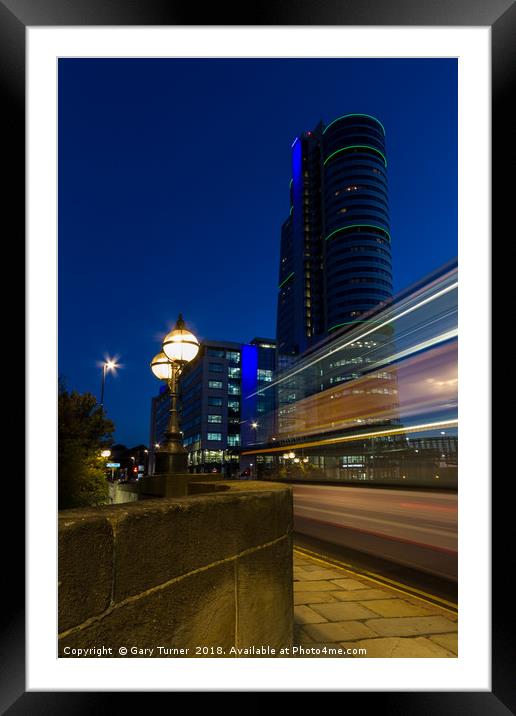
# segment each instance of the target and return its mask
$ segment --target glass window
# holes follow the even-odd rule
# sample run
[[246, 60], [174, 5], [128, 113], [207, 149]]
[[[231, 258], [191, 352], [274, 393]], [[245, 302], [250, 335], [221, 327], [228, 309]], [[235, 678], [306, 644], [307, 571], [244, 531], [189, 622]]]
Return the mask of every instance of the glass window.
[[223, 385], [222, 381], [214, 380], [209, 380], [208, 385], [209, 388], [216, 389], [222, 389]]
[[240, 367], [236, 367], [230, 366], [228, 368], [228, 377], [233, 378], [240, 378], [241, 374], [241, 370]]
[[208, 356], [220, 358], [224, 358], [225, 351], [223, 349], [213, 348], [208, 348], [207, 353]]
[[218, 432], [208, 432], [207, 437], [208, 441], [221, 441], [222, 437], [222, 434]]
[[238, 383], [230, 381], [228, 383], [228, 394], [231, 395], [240, 395], [241, 392], [239, 383]]
[[268, 382], [272, 382], [273, 376], [273, 370], [259, 369], [257, 371], [257, 377], [258, 381]]
[[210, 406], [214, 406], [221, 407], [223, 403], [222, 402], [222, 398], [209, 396], [208, 399], [208, 405]]
[[226, 357], [228, 361], [235, 364], [239, 364], [240, 362], [240, 353], [236, 351], [227, 351], [226, 353]]
[[240, 404], [239, 400], [233, 399], [229, 399], [228, 402], [228, 407], [229, 409], [238, 411], [240, 408]]
[[222, 417], [221, 415], [213, 414], [209, 414], [208, 417], [208, 422], [211, 423], [221, 423], [222, 421]]
[[227, 444], [231, 447], [240, 445], [240, 435], [228, 435]]
[[183, 445], [184, 447], [188, 447], [197, 443], [200, 439], [200, 435], [201, 434], [197, 433], [183, 440]]
[[219, 372], [217, 373], [223, 372], [223, 364], [219, 363], [214, 363], [210, 362], [209, 365], [209, 371], [212, 372]]

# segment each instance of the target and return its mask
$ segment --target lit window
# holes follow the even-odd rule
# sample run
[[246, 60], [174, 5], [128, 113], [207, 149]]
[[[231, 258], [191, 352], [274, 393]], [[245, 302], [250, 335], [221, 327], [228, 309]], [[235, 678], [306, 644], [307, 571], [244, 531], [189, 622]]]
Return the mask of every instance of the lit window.
[[222, 389], [223, 385], [222, 381], [213, 380], [209, 380], [208, 385], [209, 388], [216, 389]]
[[208, 417], [208, 423], [221, 423], [222, 421], [222, 417], [221, 415], [213, 414], [209, 414]]
[[221, 441], [222, 437], [222, 434], [218, 432], [208, 432], [207, 435], [207, 440], [210, 441]]
[[257, 377], [258, 381], [268, 382], [272, 382], [273, 376], [273, 370], [259, 369], [257, 371]]
[[233, 395], [240, 395], [241, 392], [239, 383], [230, 381], [228, 383], [228, 394]]

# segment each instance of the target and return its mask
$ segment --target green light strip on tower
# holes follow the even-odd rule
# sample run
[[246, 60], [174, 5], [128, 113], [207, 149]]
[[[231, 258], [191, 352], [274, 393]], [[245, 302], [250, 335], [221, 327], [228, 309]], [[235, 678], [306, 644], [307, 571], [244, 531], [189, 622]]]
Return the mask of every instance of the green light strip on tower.
[[350, 229], [357, 228], [374, 228], [379, 230], [385, 233], [388, 237], [391, 243], [391, 237], [389, 232], [385, 228], [374, 225], [366, 224], [356, 224], [352, 225], [341, 227], [335, 230], [326, 237], [325, 240], [329, 239], [337, 233]]
[[352, 325], [360, 323], [379, 323], [378, 319], [377, 321], [373, 320], [369, 319], [370, 320], [359, 320], [341, 323], [335, 325], [330, 328], [329, 328], [327, 332], [330, 332], [336, 329], [346, 325]]
[[278, 288], [281, 289], [294, 275], [294, 271], [287, 276], [279, 286]]
[[324, 166], [331, 159], [336, 155], [344, 151], [357, 148], [358, 149], [367, 149], [371, 150], [375, 152], [381, 156], [384, 162], [385, 167], [387, 167], [387, 163], [385, 155], [379, 150], [369, 145], [350, 145], [337, 150], [327, 157], [324, 162]]
[[337, 118], [327, 125], [323, 131], [323, 134], [335, 123], [343, 119], [350, 117], [367, 117], [377, 122], [381, 127], [385, 136], [385, 129], [382, 123], [376, 118], [370, 115], [366, 114], [348, 114]]

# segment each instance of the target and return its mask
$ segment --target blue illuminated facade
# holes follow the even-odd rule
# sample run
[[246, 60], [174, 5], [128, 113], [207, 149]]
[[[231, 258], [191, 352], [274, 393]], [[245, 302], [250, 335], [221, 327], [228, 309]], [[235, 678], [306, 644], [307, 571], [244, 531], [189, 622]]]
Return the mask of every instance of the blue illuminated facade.
[[347, 114], [325, 125], [321, 122], [313, 130], [301, 134], [292, 145], [292, 180], [290, 184], [290, 213], [282, 228], [278, 287], [277, 336], [279, 362], [299, 354], [340, 327], [361, 321], [364, 314], [385, 304], [392, 295], [391, 245], [387, 183], [387, 165], [384, 127], [378, 119], [366, 114]]
[[273, 420], [275, 407], [275, 391], [265, 389], [272, 383], [274, 372], [276, 368], [276, 344], [274, 340], [263, 338], [255, 338], [249, 344], [242, 346], [242, 379], [241, 446], [245, 448], [263, 441], [264, 436], [271, 434], [271, 425], [269, 421]]

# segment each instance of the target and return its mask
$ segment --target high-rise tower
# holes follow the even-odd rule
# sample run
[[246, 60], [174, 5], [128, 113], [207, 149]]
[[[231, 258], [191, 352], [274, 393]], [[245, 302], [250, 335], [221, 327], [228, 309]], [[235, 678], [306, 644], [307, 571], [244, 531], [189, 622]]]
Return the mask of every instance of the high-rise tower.
[[341, 326], [358, 322], [363, 314], [392, 297], [392, 277], [384, 127], [378, 119], [366, 114], [346, 114], [325, 126], [321, 121], [316, 128], [297, 137], [292, 146], [292, 178], [290, 184], [290, 215], [282, 226], [277, 321], [277, 345], [279, 355], [296, 355]]

